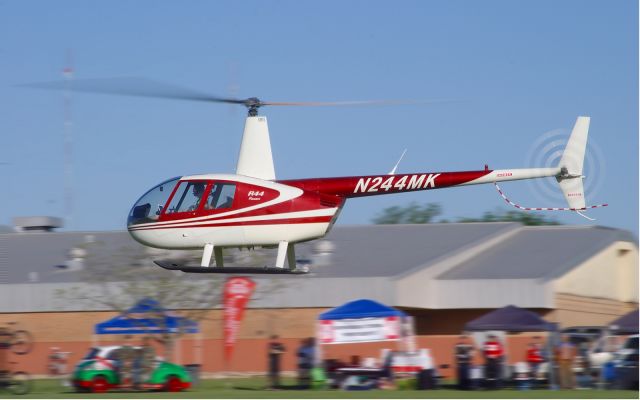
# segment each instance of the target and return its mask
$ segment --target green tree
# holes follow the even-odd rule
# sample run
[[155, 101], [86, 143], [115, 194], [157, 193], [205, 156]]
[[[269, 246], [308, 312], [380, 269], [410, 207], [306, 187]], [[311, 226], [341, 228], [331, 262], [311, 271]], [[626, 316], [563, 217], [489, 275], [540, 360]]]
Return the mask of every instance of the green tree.
[[511, 210], [507, 211], [499, 209], [495, 211], [487, 211], [479, 218], [466, 217], [458, 218], [457, 222], [517, 222], [522, 224], [531, 226], [548, 225], [561, 225], [558, 221], [552, 218], [548, 218], [543, 215], [535, 213]]
[[[436, 203], [429, 203], [422, 205], [413, 202], [405, 206], [394, 206], [386, 208], [377, 216], [371, 221], [375, 224], [420, 224], [437, 222], [434, 220], [443, 213], [440, 205]], [[526, 225], [534, 226], [537, 225], [559, 225], [560, 223], [554, 219], [538, 213], [509, 210], [496, 209], [495, 211], [487, 211], [480, 217], [459, 217], [454, 222], [516, 222]], [[438, 223], [447, 223], [451, 221], [446, 219], [439, 219]]]
[[436, 203], [428, 203], [422, 206], [414, 202], [404, 207], [399, 206], [395, 206], [384, 209], [378, 216], [373, 219], [373, 223], [378, 224], [421, 224], [433, 222], [434, 219], [441, 214], [441, 206]]
[[[79, 262], [68, 272], [73, 274], [77, 284], [66, 289], [60, 289], [56, 292], [59, 301], [87, 309], [104, 309], [123, 313], [142, 299], [150, 298], [158, 302], [161, 307], [171, 310], [173, 315], [178, 315], [197, 322], [204, 320], [210, 310], [221, 306], [222, 290], [226, 276], [205, 274], [186, 274], [182, 272], [165, 270], [155, 265], [151, 259], [176, 258], [186, 265], [199, 265], [201, 255], [200, 251], [169, 251], [150, 248], [134, 243], [123, 246], [115, 246], [105, 241], [90, 241], [78, 244], [72, 251], [73, 255]], [[252, 252], [244, 253], [232, 248], [225, 253], [225, 262], [237, 260], [242, 264], [256, 265], [260, 263], [264, 264], [263, 255]], [[280, 280], [262, 280], [252, 299], [276, 293], [287, 284]], [[177, 332], [153, 336], [165, 345], [165, 358], [171, 359], [175, 342], [184, 333], [179, 327]], [[155, 319], [162, 325], [165, 316], [155, 313], [147, 316]]]

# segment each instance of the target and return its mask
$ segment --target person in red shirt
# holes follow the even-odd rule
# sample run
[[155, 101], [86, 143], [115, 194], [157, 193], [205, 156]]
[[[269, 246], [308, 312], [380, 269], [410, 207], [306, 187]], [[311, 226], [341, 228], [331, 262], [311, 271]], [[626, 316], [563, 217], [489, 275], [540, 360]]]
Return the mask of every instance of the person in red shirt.
[[541, 353], [541, 347], [540, 343], [529, 343], [526, 354], [526, 360], [529, 366], [531, 373], [531, 377], [536, 378], [537, 372], [539, 367], [544, 360]]
[[496, 388], [500, 387], [501, 368], [501, 364], [504, 353], [503, 346], [495, 335], [489, 335], [488, 339], [483, 346], [483, 351], [485, 359], [485, 378], [487, 382], [487, 386], [490, 388]]

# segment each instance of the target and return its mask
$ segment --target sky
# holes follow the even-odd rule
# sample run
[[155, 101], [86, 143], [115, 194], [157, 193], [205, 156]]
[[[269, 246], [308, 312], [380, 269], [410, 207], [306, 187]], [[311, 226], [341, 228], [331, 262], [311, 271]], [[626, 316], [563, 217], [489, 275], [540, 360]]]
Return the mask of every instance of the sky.
[[[592, 116], [585, 175], [587, 204], [610, 203], [609, 207], [589, 211], [594, 223], [567, 211], [545, 214], [566, 224], [611, 226], [638, 233], [638, 2], [628, 0], [498, 1], [188, 1], [0, 1], [0, 180], [0, 224], [10, 225], [13, 217], [31, 215], [64, 216], [64, 100], [62, 92], [27, 89], [21, 84], [60, 80], [70, 49], [76, 78], [143, 77], [223, 96], [256, 97], [273, 101], [328, 101], [380, 99], [447, 100], [454, 101], [404, 105], [302, 108], [271, 107], [260, 110], [268, 118], [277, 179], [380, 174], [389, 172], [404, 149], [408, 149], [397, 173], [469, 170], [550, 166], [579, 115]], [[72, 97], [73, 145], [73, 208], [65, 230], [123, 230], [130, 207], [147, 189], [170, 177], [203, 173], [229, 173], [235, 170], [246, 110], [225, 105], [75, 93]], [[338, 224], [367, 224], [386, 207], [433, 202], [441, 204], [444, 218], [477, 217], [488, 211], [509, 209], [491, 184], [348, 200]], [[532, 207], [566, 207], [553, 178], [538, 181], [503, 183], [502, 188], [516, 203]]]

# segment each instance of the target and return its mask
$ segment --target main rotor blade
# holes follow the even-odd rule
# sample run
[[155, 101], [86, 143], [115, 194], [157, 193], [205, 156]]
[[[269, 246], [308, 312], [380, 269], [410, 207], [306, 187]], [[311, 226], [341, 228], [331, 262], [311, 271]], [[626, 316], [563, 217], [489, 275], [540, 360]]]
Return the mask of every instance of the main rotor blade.
[[408, 105], [415, 104], [438, 103], [443, 103], [455, 101], [453, 100], [444, 99], [442, 100], [423, 100], [425, 101], [417, 100], [374, 100], [352, 101], [315, 102], [280, 102], [262, 101], [260, 105], [267, 106], [347, 106], [370, 105]]
[[83, 92], [130, 96], [162, 98], [197, 101], [239, 104], [245, 104], [244, 100], [216, 96], [170, 84], [163, 83], [144, 78], [130, 77], [125, 77], [121, 78], [109, 78], [46, 82], [20, 85], [25, 87], [54, 90], [70, 90], [76, 92]]
[[265, 101], [261, 102], [261, 105], [267, 106], [338, 106], [361, 105], [393, 104], [411, 104], [416, 103], [415, 101], [399, 100], [365, 100], [363, 101], [344, 101], [322, 102], [277, 102]]
[[285, 102], [263, 101], [255, 97], [243, 99], [215, 96], [195, 90], [156, 81], [145, 78], [133, 77], [123, 77], [119, 78], [108, 78], [56, 81], [19, 85], [23, 87], [54, 90], [70, 90], [76, 92], [82, 92], [143, 97], [160, 98], [207, 102], [226, 103], [242, 105], [254, 111], [263, 106], [348, 106], [371, 105], [392, 105], [415, 104], [442, 103], [450, 102], [456, 100], [428, 100], [424, 101], [408, 100], [375, 100], [353, 101], [309, 102]]

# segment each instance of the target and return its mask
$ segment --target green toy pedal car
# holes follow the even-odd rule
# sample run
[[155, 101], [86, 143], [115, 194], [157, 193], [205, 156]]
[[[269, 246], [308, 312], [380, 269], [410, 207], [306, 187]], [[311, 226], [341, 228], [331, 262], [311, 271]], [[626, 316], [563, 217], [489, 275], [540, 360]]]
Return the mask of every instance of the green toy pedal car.
[[[82, 361], [78, 363], [72, 375], [72, 384], [78, 392], [105, 392], [111, 389], [154, 390], [160, 390], [172, 392], [178, 392], [190, 388], [192, 380], [185, 368], [179, 365], [166, 362], [155, 357], [152, 364], [144, 368], [137, 366], [135, 360], [124, 361], [118, 356], [122, 346], [103, 346], [92, 348]], [[138, 346], [132, 349], [139, 350]]]

